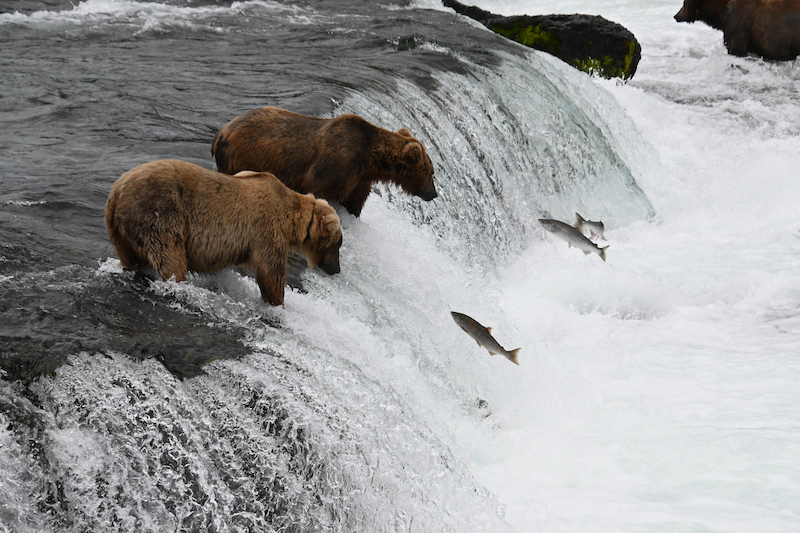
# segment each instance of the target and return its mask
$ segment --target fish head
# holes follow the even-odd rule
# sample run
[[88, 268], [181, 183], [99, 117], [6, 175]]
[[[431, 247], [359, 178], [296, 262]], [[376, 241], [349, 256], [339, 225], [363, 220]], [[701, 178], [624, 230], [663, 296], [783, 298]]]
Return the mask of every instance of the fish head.
[[540, 224], [548, 231], [552, 231], [556, 230], [556, 226], [555, 225], [551, 219], [539, 219]]
[[454, 311], [451, 311], [451, 315], [454, 320], [461, 328], [466, 330], [466, 322], [464, 318], [466, 316], [462, 314]]

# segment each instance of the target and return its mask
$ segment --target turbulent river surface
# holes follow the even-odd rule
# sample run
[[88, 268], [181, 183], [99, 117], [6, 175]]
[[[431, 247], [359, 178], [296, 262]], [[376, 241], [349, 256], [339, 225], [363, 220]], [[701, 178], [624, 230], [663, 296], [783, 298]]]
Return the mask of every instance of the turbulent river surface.
[[[710, 31], [690, 27], [684, 35], [664, 21], [673, 8], [663, 1], [646, 10], [622, 1], [602, 4], [639, 35], [644, 47], [640, 72], [627, 86], [592, 79], [554, 58], [513, 44], [434, 2], [377, 2], [26, 0], [0, 2], [0, 494], [0, 531], [343, 531], [754, 531], [784, 531], [800, 526], [799, 426], [796, 411], [799, 289], [792, 276], [800, 264], [795, 187], [783, 188], [797, 167], [797, 67], [727, 57]], [[266, 306], [251, 275], [232, 269], [179, 282], [154, 281], [122, 269], [106, 234], [103, 209], [111, 186], [122, 173], [143, 162], [174, 157], [214, 169], [209, 146], [219, 127], [246, 111], [266, 104], [324, 117], [353, 112], [388, 130], [406, 127], [424, 143], [436, 169], [437, 200], [426, 203], [386, 184], [376, 187], [359, 219], [340, 210], [344, 239], [338, 276], [302, 268], [288, 288], [284, 308]], [[541, 216], [572, 222], [577, 212], [608, 227], [608, 263], [553, 241], [537, 221]], [[450, 318], [453, 309], [487, 324], [506, 348], [522, 347], [519, 367], [478, 347]], [[480, 7], [508, 14], [556, 11], [531, 2], [483, 2]], [[737, 159], [750, 150], [760, 154], [754, 168]], [[590, 11], [577, 1], [570, 11]]]

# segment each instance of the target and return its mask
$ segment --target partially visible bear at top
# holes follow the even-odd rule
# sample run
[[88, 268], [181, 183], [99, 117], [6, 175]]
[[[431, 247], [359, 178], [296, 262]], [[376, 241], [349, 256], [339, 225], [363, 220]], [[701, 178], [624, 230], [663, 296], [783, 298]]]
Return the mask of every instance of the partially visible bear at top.
[[800, 0], [685, 0], [683, 6], [674, 18], [679, 22], [690, 22], [701, 21], [716, 29], [723, 31], [724, 42], [730, 55], [745, 56], [752, 53], [767, 59], [784, 60], [791, 60], [800, 55]]
[[355, 216], [359, 216], [374, 182], [389, 182], [397, 184], [408, 193], [429, 201], [437, 197], [432, 163], [423, 145], [405, 128], [392, 132], [373, 125], [359, 116], [348, 114], [329, 119], [308, 116], [273, 107], [262, 107], [248, 112], [232, 120], [220, 130], [213, 141], [212, 152], [220, 172], [231, 174], [246, 170], [272, 173], [290, 188], [301, 193], [313, 193], [316, 197], [338, 202]]

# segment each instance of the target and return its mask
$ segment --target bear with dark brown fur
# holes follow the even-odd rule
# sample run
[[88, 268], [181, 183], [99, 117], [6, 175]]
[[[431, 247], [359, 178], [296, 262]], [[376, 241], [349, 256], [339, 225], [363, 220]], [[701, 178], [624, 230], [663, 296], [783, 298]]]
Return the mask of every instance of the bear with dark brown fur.
[[334, 209], [324, 200], [292, 191], [271, 174], [247, 172], [235, 177], [216, 172], [180, 160], [160, 160], [141, 165], [123, 174], [112, 187], [106, 205], [106, 223], [109, 236], [123, 266], [128, 269], [144, 269], [151, 266], [165, 281], [174, 275], [177, 281], [185, 281], [187, 272], [210, 273], [229, 266], [240, 265], [252, 268], [263, 299], [271, 305], [283, 304], [287, 262], [289, 251], [301, 251], [310, 267], [318, 266], [329, 275], [339, 272], [339, 251], [342, 241], [340, 221]]
[[213, 141], [212, 150], [219, 171], [230, 174], [245, 170], [270, 172], [293, 190], [338, 202], [355, 216], [359, 216], [374, 182], [389, 182], [397, 184], [408, 193], [429, 201], [438, 197], [433, 180], [434, 167], [422, 144], [405, 128], [392, 132], [375, 126], [358, 116], [350, 114], [328, 119], [302, 115], [274, 107], [263, 107], [246, 113], [226, 124], [218, 133]]
[[685, 0], [682, 8], [674, 17], [677, 22], [690, 22], [701, 21], [716, 29], [723, 31], [724, 42], [730, 55], [745, 56], [751, 53], [768, 59], [783, 60], [791, 60], [800, 55], [800, 0]]

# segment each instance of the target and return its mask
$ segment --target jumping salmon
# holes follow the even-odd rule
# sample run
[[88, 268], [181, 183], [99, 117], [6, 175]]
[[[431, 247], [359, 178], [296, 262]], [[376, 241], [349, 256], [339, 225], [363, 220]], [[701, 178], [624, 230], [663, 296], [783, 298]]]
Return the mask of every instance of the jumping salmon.
[[584, 219], [580, 214], [576, 213], [576, 222], [574, 227], [583, 233], [586, 229], [590, 230], [591, 238], [601, 238], [605, 241], [604, 234], [604, 224], [600, 221], [592, 221]]
[[548, 231], [557, 237], [567, 242], [570, 246], [574, 246], [580, 249], [587, 255], [593, 252], [597, 253], [605, 262], [606, 258], [605, 251], [608, 247], [600, 248], [587, 238], [576, 228], [558, 220], [546, 219], [539, 219], [539, 221], [544, 227]]
[[505, 350], [491, 335], [491, 329], [483, 326], [472, 318], [464, 314], [453, 311], [451, 311], [452, 317], [459, 326], [482, 347], [488, 350], [491, 355], [500, 354], [504, 356], [512, 362], [519, 365], [517, 357], [521, 348], [509, 351]]

